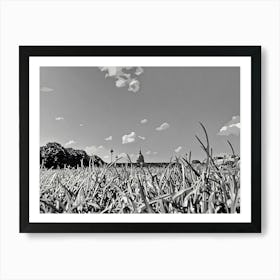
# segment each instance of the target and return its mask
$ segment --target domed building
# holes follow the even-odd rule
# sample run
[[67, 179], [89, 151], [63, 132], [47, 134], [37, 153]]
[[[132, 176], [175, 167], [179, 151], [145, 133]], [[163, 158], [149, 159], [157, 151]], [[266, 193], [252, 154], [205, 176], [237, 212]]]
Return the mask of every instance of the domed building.
[[140, 149], [138, 157], [136, 162], [138, 163], [136, 164], [143, 166], [145, 162], [144, 159], [144, 157], [141, 151], [141, 149]]

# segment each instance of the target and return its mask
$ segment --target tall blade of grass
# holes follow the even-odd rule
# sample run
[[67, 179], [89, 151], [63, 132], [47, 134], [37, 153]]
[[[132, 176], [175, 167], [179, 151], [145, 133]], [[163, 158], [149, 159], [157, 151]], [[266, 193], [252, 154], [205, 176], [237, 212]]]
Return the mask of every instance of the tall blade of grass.
[[200, 175], [196, 169], [195, 171], [195, 169], [191, 164], [186, 158], [182, 158], [183, 162], [184, 160], [190, 168], [195, 174], [197, 177], [200, 177]]
[[146, 196], [145, 195], [144, 188], [140, 179], [139, 174], [138, 176], [138, 180], [139, 186], [141, 197], [145, 205], [148, 212], [149, 213], [153, 213], [153, 211], [147, 200]]
[[222, 178], [222, 176], [219, 169], [215, 163], [214, 160], [210, 155], [207, 150], [207, 149], [202, 142], [199, 137], [195, 136], [199, 142], [200, 142], [201, 146], [206, 153], [208, 157], [211, 161], [216, 170], [217, 175], [221, 178]]
[[204, 132], [206, 140], [206, 145], [207, 159], [206, 163], [207, 169], [205, 170], [208, 170], [209, 165], [210, 149], [209, 139], [208, 136], [205, 126], [200, 122], [200, 126], [201, 126]]
[[235, 152], [233, 147], [230, 141], [228, 139], [227, 142], [229, 145], [231, 149], [233, 157], [234, 155], [235, 157]]
[[208, 200], [208, 213], [212, 214], [215, 213], [214, 200], [215, 196], [215, 192], [212, 192], [209, 197]]
[[187, 188], [179, 191], [177, 193], [173, 194], [172, 199], [174, 200], [178, 198], [180, 196], [186, 193], [188, 194], [193, 191], [193, 190], [192, 186], [191, 188]]

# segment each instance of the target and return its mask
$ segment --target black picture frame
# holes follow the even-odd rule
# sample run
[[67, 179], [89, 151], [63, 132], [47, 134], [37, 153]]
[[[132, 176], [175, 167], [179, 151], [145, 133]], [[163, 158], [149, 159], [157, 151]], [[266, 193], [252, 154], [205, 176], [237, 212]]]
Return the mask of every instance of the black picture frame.
[[[261, 233], [261, 46], [19, 46], [19, 96], [20, 136], [20, 223], [19, 229], [21, 233], [70, 233], [173, 233]], [[251, 172], [251, 194], [251, 223], [33, 223], [29, 222], [29, 178], [30, 174], [29, 165], [29, 58], [35, 56], [246, 56], [251, 57]]]

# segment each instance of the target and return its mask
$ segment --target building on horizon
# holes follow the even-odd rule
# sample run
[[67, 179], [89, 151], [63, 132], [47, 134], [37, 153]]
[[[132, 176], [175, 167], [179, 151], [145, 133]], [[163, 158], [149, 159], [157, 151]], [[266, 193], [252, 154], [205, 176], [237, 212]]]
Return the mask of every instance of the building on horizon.
[[141, 149], [140, 149], [138, 157], [136, 163], [141, 166], [143, 166], [145, 163], [144, 157], [141, 151]]

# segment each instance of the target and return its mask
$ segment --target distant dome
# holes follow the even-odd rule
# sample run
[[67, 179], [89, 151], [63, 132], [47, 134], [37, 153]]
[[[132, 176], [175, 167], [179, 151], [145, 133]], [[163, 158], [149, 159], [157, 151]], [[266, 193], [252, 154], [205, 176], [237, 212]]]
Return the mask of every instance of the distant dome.
[[137, 163], [141, 164], [145, 163], [143, 153], [142, 155], [141, 151], [140, 149], [139, 154], [137, 159]]

